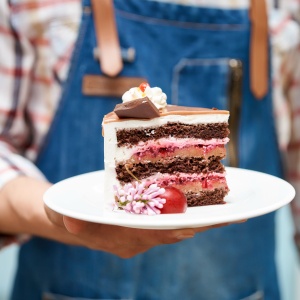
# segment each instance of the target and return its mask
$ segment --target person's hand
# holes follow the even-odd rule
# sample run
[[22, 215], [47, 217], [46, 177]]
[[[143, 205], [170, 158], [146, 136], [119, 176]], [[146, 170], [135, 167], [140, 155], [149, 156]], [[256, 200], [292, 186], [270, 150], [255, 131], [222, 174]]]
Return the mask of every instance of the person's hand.
[[124, 227], [87, 222], [60, 215], [52, 210], [45, 206], [45, 209], [50, 220], [57, 226], [69, 232], [80, 245], [88, 247], [92, 249], [109, 252], [123, 258], [129, 258], [140, 253], [144, 252], [153, 247], [159, 245], [176, 243], [189, 238], [193, 238], [195, 234], [210, 229], [222, 226], [228, 225], [228, 223], [198, 228], [188, 229], [166, 230], [156, 230], [136, 229]]
[[197, 233], [218, 227], [228, 225], [228, 223], [198, 228], [193, 228], [173, 230], [150, 230], [134, 229], [123, 227], [87, 222], [64, 216], [50, 209], [43, 204], [43, 195], [47, 189], [52, 185], [47, 182], [22, 176], [12, 180], [0, 191], [0, 232], [10, 234], [18, 234], [23, 233], [55, 240], [67, 244], [83, 246], [92, 249], [105, 251], [116, 255], [123, 258], [128, 258], [143, 252], [158, 245], [176, 243], [188, 238], [192, 238]]

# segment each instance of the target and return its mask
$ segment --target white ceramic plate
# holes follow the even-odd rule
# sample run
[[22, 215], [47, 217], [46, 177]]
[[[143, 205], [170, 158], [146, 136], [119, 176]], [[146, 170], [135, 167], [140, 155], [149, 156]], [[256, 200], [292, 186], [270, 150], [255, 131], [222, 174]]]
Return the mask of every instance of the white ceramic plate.
[[100, 223], [116, 225], [135, 228], [152, 229], [167, 229], [199, 227], [247, 219], [272, 212], [289, 203], [295, 197], [295, 190], [290, 184], [279, 178], [259, 172], [235, 168], [226, 168], [227, 174], [227, 179], [230, 190], [229, 194], [225, 199], [227, 204], [188, 208], [185, 214], [165, 214], [152, 216], [128, 214], [123, 211], [113, 211], [104, 205], [104, 196], [102, 190], [104, 175], [104, 171], [93, 172], [73, 177], [62, 181], [52, 186], [44, 195], [44, 201], [47, 206], [53, 210], [64, 215], [83, 220]]

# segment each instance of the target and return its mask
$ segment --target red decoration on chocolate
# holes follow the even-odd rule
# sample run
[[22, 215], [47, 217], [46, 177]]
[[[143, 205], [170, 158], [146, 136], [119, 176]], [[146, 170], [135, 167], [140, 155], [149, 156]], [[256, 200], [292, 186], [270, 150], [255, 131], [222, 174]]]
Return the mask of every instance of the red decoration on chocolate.
[[143, 92], [144, 92], [146, 88], [150, 86], [148, 83], [144, 82], [139, 85], [139, 89]]

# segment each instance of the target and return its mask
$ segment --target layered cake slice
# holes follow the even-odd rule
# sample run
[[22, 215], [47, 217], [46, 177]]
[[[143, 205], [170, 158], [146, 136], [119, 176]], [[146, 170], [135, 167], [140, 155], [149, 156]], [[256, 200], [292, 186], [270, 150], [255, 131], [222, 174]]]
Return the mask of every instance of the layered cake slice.
[[124, 187], [128, 190], [128, 184], [143, 183], [147, 186], [155, 184], [158, 188], [175, 187], [184, 193], [189, 207], [218, 204], [223, 204], [229, 189], [226, 182], [225, 169], [221, 161], [226, 155], [225, 145], [229, 140], [229, 133], [228, 124], [229, 112], [223, 110], [166, 105], [166, 95], [158, 88], [151, 88], [147, 85], [134, 88], [124, 94], [123, 99], [124, 103], [116, 106], [115, 110], [104, 117], [103, 126], [105, 149], [105, 192], [108, 198], [114, 200], [118, 191]]

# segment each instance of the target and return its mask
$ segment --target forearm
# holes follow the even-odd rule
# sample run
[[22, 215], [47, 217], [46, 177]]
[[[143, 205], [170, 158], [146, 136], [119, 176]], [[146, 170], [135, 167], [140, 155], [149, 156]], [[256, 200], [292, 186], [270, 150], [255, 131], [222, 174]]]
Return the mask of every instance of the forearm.
[[14, 234], [19, 233], [24, 233], [33, 234], [36, 226], [32, 226], [34, 220], [38, 218], [41, 219], [43, 214], [41, 210], [42, 205], [42, 193], [49, 187], [49, 183], [22, 176], [20, 176], [8, 182], [0, 191], [0, 231], [2, 232]]
[[69, 235], [64, 226], [59, 227], [59, 226], [53, 224], [48, 218], [44, 210], [43, 197], [44, 192], [50, 187], [50, 183], [40, 180], [24, 176], [20, 176], [7, 183], [0, 191], [0, 233], [9, 234], [28, 234], [53, 239], [69, 243], [76, 244], [74, 237]]

